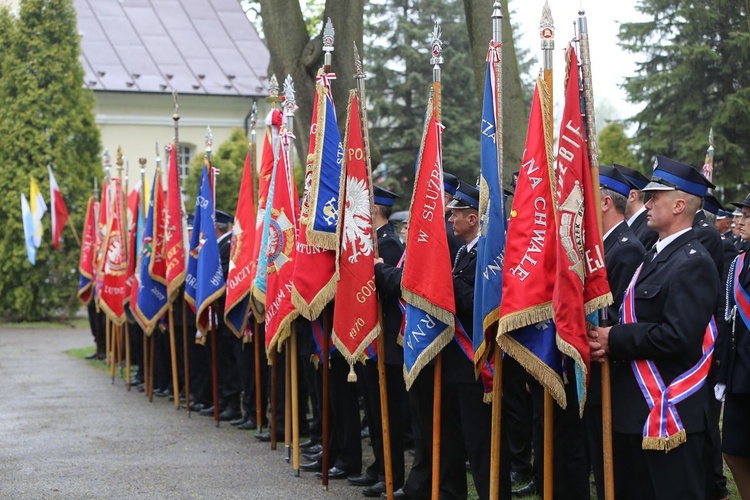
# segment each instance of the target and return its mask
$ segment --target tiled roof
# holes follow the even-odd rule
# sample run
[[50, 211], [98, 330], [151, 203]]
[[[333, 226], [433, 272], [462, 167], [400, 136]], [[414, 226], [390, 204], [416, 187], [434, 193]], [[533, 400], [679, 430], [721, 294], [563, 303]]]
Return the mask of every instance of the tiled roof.
[[267, 94], [267, 81], [266, 74], [269, 62], [269, 52], [241, 8], [237, 0], [74, 0], [81, 36], [82, 54], [81, 58], [85, 73], [85, 85], [94, 90], [170, 93], [174, 90], [182, 94], [259, 96]]

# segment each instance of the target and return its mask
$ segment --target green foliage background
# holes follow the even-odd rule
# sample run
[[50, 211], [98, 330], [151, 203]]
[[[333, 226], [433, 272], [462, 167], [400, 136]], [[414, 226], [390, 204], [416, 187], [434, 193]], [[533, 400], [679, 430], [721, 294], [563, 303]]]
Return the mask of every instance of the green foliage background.
[[682, 0], [641, 0], [636, 8], [645, 15], [646, 21], [622, 24], [619, 35], [623, 48], [643, 56], [637, 74], [625, 81], [625, 88], [631, 102], [646, 104], [643, 110], [631, 118], [637, 127], [634, 143], [637, 160], [645, 171], [650, 169], [655, 155], [664, 155], [698, 167], [703, 164], [708, 141], [709, 130], [713, 127], [716, 145], [714, 181], [719, 187], [717, 194], [725, 201], [744, 198], [750, 188], [750, 61], [750, 40], [749, 3], [735, 0], [708, 0], [701, 2]]
[[0, 317], [4, 320], [38, 320], [70, 315], [77, 307], [75, 293], [77, 288], [79, 247], [69, 227], [65, 228], [60, 252], [54, 250], [51, 241], [49, 213], [44, 218], [44, 239], [37, 253], [35, 267], [29, 263], [25, 251], [21, 219], [20, 192], [29, 194], [30, 176], [35, 179], [46, 201], [49, 196], [49, 182], [46, 166], [51, 163], [73, 223], [81, 231], [87, 200], [92, 191], [95, 178], [101, 178], [103, 173], [98, 156], [100, 149], [99, 132], [94, 122], [92, 93], [83, 88], [83, 71], [79, 63], [80, 48], [75, 11], [72, 0], [26, 0], [21, 3], [19, 17], [14, 19], [4, 7], [0, 12], [0, 110], [0, 157], [4, 159], [0, 172], [0, 187], [5, 203], [0, 204], [0, 218], [5, 226], [0, 241]]

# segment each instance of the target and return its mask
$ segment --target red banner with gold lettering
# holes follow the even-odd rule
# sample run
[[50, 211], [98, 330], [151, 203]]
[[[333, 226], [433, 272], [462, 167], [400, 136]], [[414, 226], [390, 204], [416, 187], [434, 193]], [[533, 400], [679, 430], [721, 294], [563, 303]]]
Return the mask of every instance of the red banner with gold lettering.
[[170, 154], [168, 164], [166, 202], [163, 225], [164, 243], [164, 258], [165, 266], [164, 275], [166, 279], [168, 295], [171, 301], [175, 299], [177, 293], [184, 282], [186, 273], [185, 233], [184, 229], [186, 214], [179, 183], [179, 175], [177, 163], [176, 147], [173, 143], [168, 149]]
[[99, 305], [111, 321], [117, 325], [122, 325], [126, 320], [124, 306], [127, 295], [127, 272], [128, 262], [126, 254], [126, 238], [123, 233], [122, 210], [122, 196], [120, 180], [115, 178], [111, 182], [113, 189], [112, 211], [103, 243], [102, 262], [102, 283], [99, 301]]
[[[553, 297], [554, 317], [558, 335], [558, 348], [573, 359], [588, 380], [590, 356], [585, 315], [613, 303], [607, 279], [602, 241], [597, 220], [597, 209], [590, 171], [579, 90], [579, 68], [575, 52], [570, 44], [566, 53], [568, 69], [565, 103], [559, 135], [556, 175], [557, 195], [557, 270]], [[585, 402], [585, 386], [579, 394], [579, 405], [582, 409]]]
[[380, 332], [377, 310], [377, 296], [375, 290], [373, 234], [371, 212], [372, 206], [366, 156], [359, 114], [359, 106], [355, 91], [351, 91], [346, 130], [344, 154], [344, 165], [345, 179], [343, 193], [341, 240], [339, 258], [339, 279], [336, 290], [336, 301], [333, 320], [333, 342], [349, 364], [353, 373], [353, 366], [362, 356], [365, 350]]

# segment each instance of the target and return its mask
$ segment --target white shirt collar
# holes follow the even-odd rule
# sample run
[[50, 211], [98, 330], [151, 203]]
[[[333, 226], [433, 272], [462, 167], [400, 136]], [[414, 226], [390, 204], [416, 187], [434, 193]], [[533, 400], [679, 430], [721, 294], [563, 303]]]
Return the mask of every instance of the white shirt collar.
[[222, 235], [217, 239], [217, 243], [218, 243], [229, 237], [231, 238], [232, 232], [233, 231], [228, 231]]
[[672, 242], [680, 236], [685, 233], [692, 229], [692, 227], [688, 227], [669, 236], [663, 239], [659, 240], [655, 243], [656, 247], [656, 253], [657, 255]]
[[632, 226], [636, 219], [642, 212], [646, 211], [645, 204], [628, 219], [627, 220], [628, 226]]
[[467, 244], [466, 245], [466, 251], [469, 252], [477, 243], [479, 239], [479, 235], [477, 235], [472, 241]]
[[620, 225], [622, 221], [620, 221], [609, 229], [603, 236], [602, 238], [602, 242], [604, 242], [613, 231]]

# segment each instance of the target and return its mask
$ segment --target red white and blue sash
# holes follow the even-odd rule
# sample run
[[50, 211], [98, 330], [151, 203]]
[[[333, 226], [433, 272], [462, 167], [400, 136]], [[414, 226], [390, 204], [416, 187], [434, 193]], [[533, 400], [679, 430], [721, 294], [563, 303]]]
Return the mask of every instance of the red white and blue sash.
[[730, 277], [733, 278], [731, 284], [728, 284], [728, 291], [732, 289], [732, 294], [727, 293], [727, 310], [726, 319], [730, 321], [732, 306], [736, 306], [738, 312], [746, 326], [750, 329], [750, 295], [742, 286], [740, 282], [740, 275], [744, 267], [744, 264], [747, 253], [742, 253], [735, 258], [731, 265], [730, 272]]
[[[655, 363], [650, 360], [632, 360], [631, 365], [633, 372], [650, 410], [644, 426], [642, 449], [670, 451], [685, 442], [687, 438], [685, 430], [675, 406], [695, 393], [704, 385], [711, 363], [717, 332], [715, 320], [712, 316], [705, 332], [702, 343], [702, 357], [693, 367], [673, 380], [668, 386], [665, 385]], [[622, 311], [622, 324], [636, 323], [635, 308], [635, 285], [641, 270], [642, 264], [633, 277], [625, 293]]]

